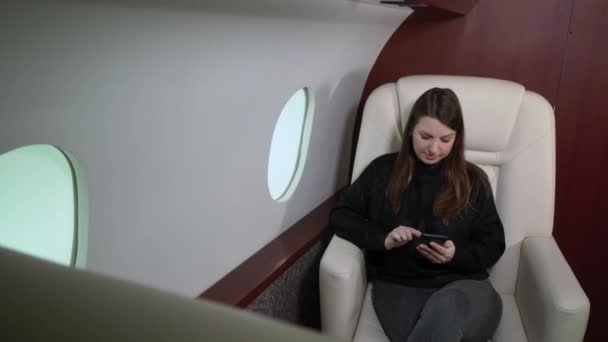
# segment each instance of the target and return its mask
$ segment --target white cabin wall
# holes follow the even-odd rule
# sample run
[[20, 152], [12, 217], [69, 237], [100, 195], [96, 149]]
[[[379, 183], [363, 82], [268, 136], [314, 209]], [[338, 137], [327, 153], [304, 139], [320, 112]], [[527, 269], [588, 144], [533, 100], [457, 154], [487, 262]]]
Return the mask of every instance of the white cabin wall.
[[[195, 297], [347, 183], [348, 161], [354, 116], [368, 72], [388, 38], [411, 11], [385, 8], [343, 0], [264, 0], [240, 8], [237, 2], [133, 1], [126, 5], [110, 1], [13, 1], [0, 3], [0, 154], [22, 145], [45, 143], [59, 146], [78, 158], [89, 182], [90, 219], [87, 269]], [[279, 204], [271, 199], [266, 184], [268, 156], [274, 124], [286, 100], [302, 86], [310, 86], [317, 101], [308, 159], [300, 184], [289, 201]]]

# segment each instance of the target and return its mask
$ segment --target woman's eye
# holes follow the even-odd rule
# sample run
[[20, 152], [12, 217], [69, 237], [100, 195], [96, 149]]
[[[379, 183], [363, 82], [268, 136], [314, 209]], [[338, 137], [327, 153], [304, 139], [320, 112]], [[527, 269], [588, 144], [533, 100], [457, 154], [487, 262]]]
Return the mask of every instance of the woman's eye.
[[420, 137], [424, 140], [428, 140], [432, 137], [423, 135]]
[[451, 139], [442, 139], [440, 140], [444, 143], [449, 143]]

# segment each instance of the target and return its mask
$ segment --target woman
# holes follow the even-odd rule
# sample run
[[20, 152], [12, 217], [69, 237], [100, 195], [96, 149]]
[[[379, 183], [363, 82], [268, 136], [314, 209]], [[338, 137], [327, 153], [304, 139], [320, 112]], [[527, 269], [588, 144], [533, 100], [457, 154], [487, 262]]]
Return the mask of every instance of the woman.
[[[381, 156], [370, 163], [357, 180], [344, 191], [330, 216], [330, 220], [338, 235], [368, 251], [368, 272], [373, 280], [373, 305], [384, 330], [392, 342], [441, 341], [487, 341], [495, 331], [502, 313], [502, 304], [499, 296], [488, 280], [487, 269], [496, 263], [505, 249], [503, 226], [497, 213], [488, 179], [482, 170], [464, 159], [464, 127], [461, 108], [457, 96], [449, 89], [434, 88], [424, 93], [415, 103], [405, 129], [400, 152]], [[448, 240], [428, 240], [422, 233], [445, 235]]]

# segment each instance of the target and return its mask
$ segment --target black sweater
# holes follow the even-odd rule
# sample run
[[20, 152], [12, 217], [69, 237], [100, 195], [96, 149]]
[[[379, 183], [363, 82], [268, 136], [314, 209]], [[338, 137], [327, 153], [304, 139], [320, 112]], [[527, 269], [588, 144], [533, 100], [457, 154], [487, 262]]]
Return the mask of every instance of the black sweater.
[[[450, 219], [447, 225], [432, 215], [432, 204], [441, 187], [442, 163], [435, 165], [428, 165], [418, 162], [415, 167], [413, 176], [401, 197], [401, 208], [398, 216], [391, 210], [386, 195], [386, 188], [396, 156], [396, 152], [379, 157], [370, 163], [357, 180], [343, 191], [336, 206], [331, 210], [330, 221], [337, 235], [354, 243], [367, 251], [370, 277], [417, 287], [441, 287], [452, 281], [463, 279], [484, 279], [488, 277], [487, 269], [496, 263], [504, 251], [505, 246], [503, 226], [497, 212], [491, 191], [481, 179], [471, 178], [472, 188], [470, 203], [457, 217]], [[447, 235], [454, 242], [456, 249], [453, 259], [446, 264], [432, 264], [415, 249], [416, 241], [411, 241], [403, 246], [387, 251], [383, 243], [388, 233], [400, 225], [410, 226], [423, 232]]]

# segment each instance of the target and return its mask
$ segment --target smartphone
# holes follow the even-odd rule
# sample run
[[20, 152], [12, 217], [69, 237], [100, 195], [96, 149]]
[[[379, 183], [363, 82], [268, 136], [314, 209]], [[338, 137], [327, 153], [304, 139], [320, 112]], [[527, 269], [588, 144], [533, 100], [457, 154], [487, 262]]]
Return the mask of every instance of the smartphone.
[[432, 234], [426, 233], [422, 233], [421, 237], [424, 241], [422, 242], [434, 242], [442, 244], [446, 241], [451, 239], [446, 235]]

